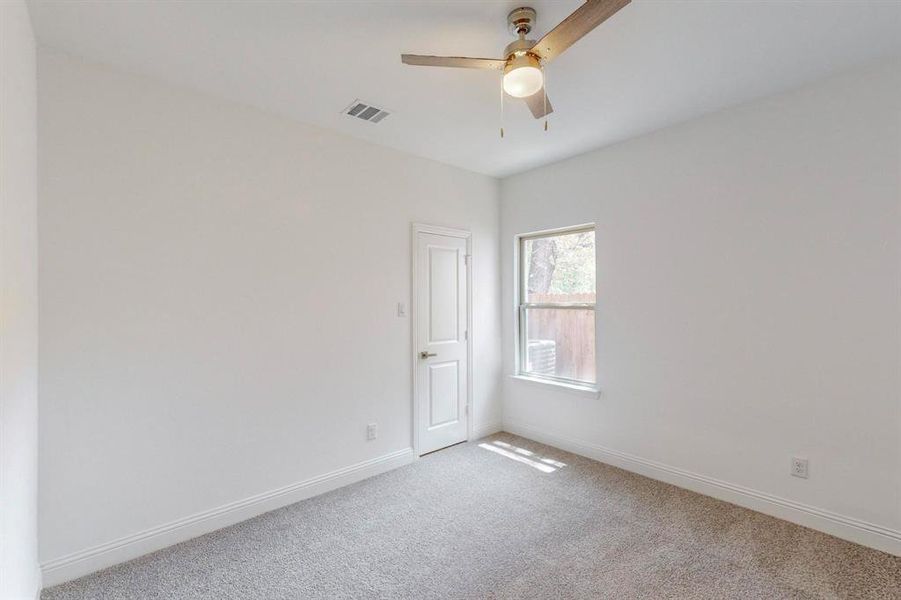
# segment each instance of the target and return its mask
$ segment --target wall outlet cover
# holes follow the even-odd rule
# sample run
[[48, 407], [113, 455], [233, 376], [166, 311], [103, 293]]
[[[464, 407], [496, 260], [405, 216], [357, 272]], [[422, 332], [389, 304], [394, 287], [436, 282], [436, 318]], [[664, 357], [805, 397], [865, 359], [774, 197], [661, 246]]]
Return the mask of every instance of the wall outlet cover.
[[791, 475], [797, 477], [806, 479], [809, 475], [808, 466], [808, 459], [801, 457], [793, 457], [791, 463]]

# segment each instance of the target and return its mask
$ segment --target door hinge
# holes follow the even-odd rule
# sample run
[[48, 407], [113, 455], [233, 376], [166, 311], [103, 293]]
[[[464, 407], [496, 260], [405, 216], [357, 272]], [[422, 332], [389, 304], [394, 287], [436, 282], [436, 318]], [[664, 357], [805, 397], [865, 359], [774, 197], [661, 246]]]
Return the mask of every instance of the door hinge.
[[470, 254], [466, 254], [465, 256], [464, 254], [464, 260], [465, 264], [467, 267], [470, 266], [471, 260], [471, 256]]
[[464, 333], [464, 340], [467, 341], [468, 341], [468, 330], [465, 330]]

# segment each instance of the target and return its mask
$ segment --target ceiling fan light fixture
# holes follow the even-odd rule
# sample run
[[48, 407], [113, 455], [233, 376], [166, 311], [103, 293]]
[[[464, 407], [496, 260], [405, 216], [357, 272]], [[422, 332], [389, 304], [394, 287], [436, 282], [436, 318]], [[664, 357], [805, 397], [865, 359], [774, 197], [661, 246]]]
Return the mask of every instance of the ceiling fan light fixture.
[[511, 32], [517, 39], [506, 46], [501, 58], [483, 58], [452, 56], [437, 56], [406, 54], [401, 55], [402, 62], [409, 65], [497, 70], [503, 70], [501, 101], [502, 111], [505, 95], [524, 100], [535, 119], [544, 118], [554, 110], [547, 96], [543, 67], [631, 2], [631, 0], [583, 0], [578, 8], [544, 35], [537, 42], [526, 38], [533, 31], [537, 15], [533, 8], [521, 6], [508, 13], [507, 23]]
[[540, 91], [543, 85], [543, 74], [538, 60], [534, 55], [526, 53], [521, 55], [514, 55], [507, 63], [504, 69], [503, 86], [504, 90], [508, 95], [518, 98], [524, 98], [532, 95]]

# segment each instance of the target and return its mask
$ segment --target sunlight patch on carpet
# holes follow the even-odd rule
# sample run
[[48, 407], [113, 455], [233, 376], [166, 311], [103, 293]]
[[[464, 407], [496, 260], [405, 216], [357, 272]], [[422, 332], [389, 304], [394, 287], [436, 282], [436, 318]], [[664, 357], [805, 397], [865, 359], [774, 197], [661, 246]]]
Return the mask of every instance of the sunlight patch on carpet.
[[521, 463], [526, 464], [544, 473], [551, 473], [566, 466], [566, 464], [551, 458], [543, 457], [537, 455], [533, 452], [501, 441], [495, 441], [491, 444], [487, 443], [479, 443], [479, 447], [493, 452]]

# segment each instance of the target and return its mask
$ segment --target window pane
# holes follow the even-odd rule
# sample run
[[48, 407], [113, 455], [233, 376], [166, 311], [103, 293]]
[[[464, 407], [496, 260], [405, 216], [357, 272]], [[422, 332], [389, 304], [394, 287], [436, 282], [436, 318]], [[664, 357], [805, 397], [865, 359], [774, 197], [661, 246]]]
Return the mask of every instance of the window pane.
[[595, 339], [595, 311], [588, 309], [558, 309], [533, 308], [522, 310], [525, 323], [523, 355], [523, 371], [529, 374], [575, 380], [592, 384], [596, 382]]
[[595, 280], [595, 230], [590, 230], [548, 237], [525, 239], [523, 244], [522, 261], [525, 296], [524, 301], [530, 303], [587, 302], [595, 302], [596, 289]]

